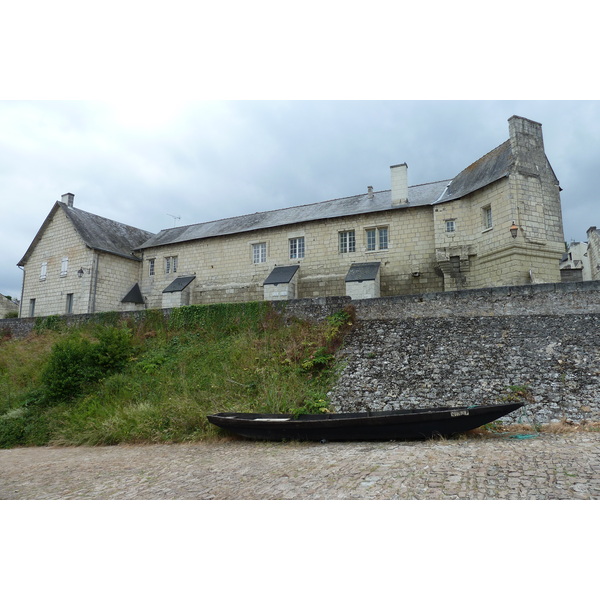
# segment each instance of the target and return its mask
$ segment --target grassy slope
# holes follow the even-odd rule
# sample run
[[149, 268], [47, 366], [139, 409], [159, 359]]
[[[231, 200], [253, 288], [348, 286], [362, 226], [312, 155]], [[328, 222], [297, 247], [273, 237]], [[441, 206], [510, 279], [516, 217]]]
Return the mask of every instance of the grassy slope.
[[[54, 330], [57, 321], [47, 320], [36, 333], [23, 340], [6, 339], [0, 342], [0, 447], [23, 445], [92, 445], [126, 443], [198, 441], [220, 435], [219, 430], [207, 422], [206, 414], [225, 411], [256, 412], [316, 412], [327, 407], [326, 395], [337, 373], [333, 354], [349, 325], [351, 316], [345, 312], [334, 315], [325, 323], [313, 324], [297, 320], [286, 324], [263, 303], [183, 307], [174, 311], [167, 321], [160, 312], [149, 311], [143, 323], [117, 322], [117, 315], [106, 315], [106, 322], [75, 330]], [[56, 361], [57, 348], [68, 348], [67, 363], [76, 366], [83, 339], [88, 347], [99, 348], [97, 340], [110, 331], [119, 333], [119, 350], [125, 350], [126, 359], [118, 364], [105, 358], [114, 348], [97, 355], [109, 365], [95, 381], [87, 381], [74, 397], [52, 395], [51, 382], [61, 381], [86, 369], [79, 367], [66, 374], [64, 364]]]

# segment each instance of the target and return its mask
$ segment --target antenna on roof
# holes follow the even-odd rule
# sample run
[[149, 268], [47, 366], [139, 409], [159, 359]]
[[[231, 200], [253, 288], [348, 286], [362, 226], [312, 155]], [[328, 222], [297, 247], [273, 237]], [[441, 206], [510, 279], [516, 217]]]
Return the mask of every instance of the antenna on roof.
[[177, 220], [181, 220], [181, 217], [170, 214], [167, 213], [167, 215], [173, 218], [174, 220], [173, 226], [175, 227], [176, 226], [176, 222]]

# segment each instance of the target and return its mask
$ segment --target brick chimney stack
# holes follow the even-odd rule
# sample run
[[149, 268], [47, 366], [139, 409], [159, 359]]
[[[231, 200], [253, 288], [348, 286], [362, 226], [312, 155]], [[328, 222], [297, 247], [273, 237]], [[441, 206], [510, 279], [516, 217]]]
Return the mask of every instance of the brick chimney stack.
[[397, 206], [409, 203], [408, 202], [408, 186], [407, 171], [408, 167], [406, 163], [404, 163], [397, 165], [390, 166], [391, 174], [391, 202], [392, 206]]
[[74, 194], [70, 193], [66, 193], [61, 196], [61, 202], [65, 204], [69, 207], [73, 207], [74, 203]]

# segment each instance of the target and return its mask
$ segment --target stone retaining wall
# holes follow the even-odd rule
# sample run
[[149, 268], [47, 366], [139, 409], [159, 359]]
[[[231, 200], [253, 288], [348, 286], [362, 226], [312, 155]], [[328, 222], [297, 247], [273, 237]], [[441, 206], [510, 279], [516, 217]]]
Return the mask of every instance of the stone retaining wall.
[[342, 355], [347, 364], [335, 388], [330, 394], [332, 405], [340, 411], [377, 410], [495, 403], [510, 395], [511, 389], [528, 389], [527, 415], [520, 411], [505, 419], [513, 423], [525, 417], [540, 423], [566, 419], [576, 422], [600, 420], [600, 313], [594, 314], [561, 316], [551, 315], [456, 317], [435, 317], [362, 321], [347, 340]]
[[598, 281], [482, 289], [447, 293], [353, 301], [359, 320], [359, 328], [348, 338], [343, 352], [347, 365], [330, 397], [335, 409], [347, 411], [370, 409], [375, 410], [443, 405], [467, 405], [497, 401], [509, 396], [512, 389], [528, 389], [527, 412], [522, 410], [504, 419], [510, 422], [527, 419], [542, 423], [565, 419], [577, 422], [600, 420], [600, 286]]
[[[385, 409], [496, 402], [510, 393], [510, 387], [529, 390], [529, 402], [526, 415], [521, 411], [505, 419], [512, 422], [526, 417], [540, 423], [564, 419], [576, 422], [600, 420], [600, 281], [494, 288], [352, 301], [348, 296], [274, 302], [273, 307], [291, 317], [320, 320], [351, 304], [356, 308], [358, 327], [348, 338], [342, 354], [347, 364], [330, 398], [337, 410]], [[36, 319], [0, 319], [0, 333], [9, 331], [14, 337], [21, 337], [34, 330]], [[70, 325], [101, 318], [101, 314], [63, 317]], [[122, 313], [129, 318], [143, 318], [145, 311]]]

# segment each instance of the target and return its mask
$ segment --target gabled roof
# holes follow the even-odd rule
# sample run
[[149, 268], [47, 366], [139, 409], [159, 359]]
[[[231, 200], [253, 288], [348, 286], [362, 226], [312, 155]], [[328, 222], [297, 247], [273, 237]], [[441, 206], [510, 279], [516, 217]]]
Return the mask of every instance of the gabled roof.
[[390, 210], [403, 210], [411, 207], [428, 206], [461, 198], [509, 175], [516, 163], [509, 139], [473, 163], [452, 179], [408, 187], [408, 203], [392, 207], [390, 190], [364, 194], [312, 204], [287, 208], [163, 230], [143, 243], [138, 249], [142, 249], [258, 230], [319, 220], [380, 212]]
[[144, 299], [140, 288], [138, 283], [135, 283], [134, 285], [121, 301], [123, 303], [129, 303], [144, 304]]
[[369, 193], [334, 200], [235, 217], [209, 222], [162, 230], [139, 246], [140, 249], [258, 230], [325, 219], [403, 209], [410, 207], [430, 205], [441, 196], [450, 180], [411, 186], [410, 185], [408, 203], [393, 208], [391, 202], [391, 190], [376, 192], [370, 197]]
[[56, 214], [58, 210], [62, 210], [73, 225], [85, 244], [89, 248], [133, 260], [141, 260], [132, 253], [135, 248], [150, 238], [154, 234], [146, 231], [71, 207], [62, 202], [56, 202], [22, 259], [18, 262], [18, 266], [22, 266], [26, 263], [37, 244], [42, 238], [45, 231]]

